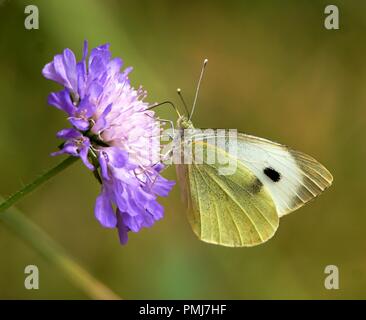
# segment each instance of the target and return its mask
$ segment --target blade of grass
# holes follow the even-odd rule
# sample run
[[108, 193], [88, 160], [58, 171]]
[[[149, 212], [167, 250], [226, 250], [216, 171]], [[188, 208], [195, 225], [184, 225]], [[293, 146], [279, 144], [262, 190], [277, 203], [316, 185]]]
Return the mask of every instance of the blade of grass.
[[64, 273], [67, 278], [77, 287], [81, 289], [88, 296], [93, 299], [113, 300], [122, 299], [109, 288], [94, 277], [66, 253], [64, 249], [51, 238], [38, 226], [21, 213], [17, 208], [10, 208], [0, 214], [0, 220], [16, 234], [20, 238], [32, 247], [48, 261]]
[[[65, 169], [78, 160], [78, 157], [68, 157], [57, 165], [46, 172], [25, 186], [1, 203], [0, 208], [0, 219], [18, 236], [31, 246], [47, 260], [61, 270], [77, 287], [81, 289], [90, 297], [94, 299], [106, 299], [110, 300], [121, 299], [107, 287], [95, 278], [76, 262], [53, 240], [39, 227], [34, 223], [23, 215], [17, 208], [10, 208], [18, 201], [44, 183]], [[3, 201], [2, 197], [0, 197], [0, 201]]]

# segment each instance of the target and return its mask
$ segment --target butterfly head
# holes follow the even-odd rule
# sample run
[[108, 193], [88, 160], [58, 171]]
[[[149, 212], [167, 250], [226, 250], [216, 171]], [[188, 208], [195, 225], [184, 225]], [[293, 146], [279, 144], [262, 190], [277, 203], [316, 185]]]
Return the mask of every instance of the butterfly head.
[[181, 129], [193, 129], [194, 127], [192, 121], [186, 116], [183, 115], [179, 117], [177, 121], [177, 127]]

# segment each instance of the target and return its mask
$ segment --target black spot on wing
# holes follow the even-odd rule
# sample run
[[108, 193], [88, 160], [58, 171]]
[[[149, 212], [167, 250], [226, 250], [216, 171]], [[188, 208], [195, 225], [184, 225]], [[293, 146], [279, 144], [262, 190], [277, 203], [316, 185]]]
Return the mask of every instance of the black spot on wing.
[[273, 182], [277, 182], [280, 181], [281, 177], [280, 173], [274, 169], [270, 167], [266, 167], [263, 171], [266, 176], [270, 178]]

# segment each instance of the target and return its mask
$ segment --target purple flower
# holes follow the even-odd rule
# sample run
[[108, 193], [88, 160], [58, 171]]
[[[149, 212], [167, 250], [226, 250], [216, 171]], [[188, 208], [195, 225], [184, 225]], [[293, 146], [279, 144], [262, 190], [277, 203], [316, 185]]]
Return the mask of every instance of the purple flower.
[[74, 53], [69, 49], [65, 49], [63, 53], [55, 56], [53, 60], [45, 66], [42, 72], [45, 77], [62, 85], [64, 90], [51, 93], [48, 98], [48, 103], [63, 111], [67, 114], [71, 127], [58, 132], [57, 137], [65, 140], [60, 150], [51, 155], [68, 154], [80, 157], [88, 169], [95, 171], [102, 183], [101, 192], [97, 198], [95, 206], [95, 217], [105, 228], [117, 228], [121, 243], [126, 243], [128, 231], [137, 232], [143, 227], [151, 227], [155, 222], [163, 217], [163, 208], [157, 201], [158, 196], [167, 196], [175, 183], [160, 176], [163, 166], [160, 162], [160, 126], [149, 106], [144, 100], [146, 93], [142, 88], [134, 89], [130, 84], [128, 74], [132, 69], [128, 68], [121, 72], [122, 60], [111, 57], [108, 44], [92, 49], [88, 58], [87, 42], [85, 41], [82, 60], [77, 63]]

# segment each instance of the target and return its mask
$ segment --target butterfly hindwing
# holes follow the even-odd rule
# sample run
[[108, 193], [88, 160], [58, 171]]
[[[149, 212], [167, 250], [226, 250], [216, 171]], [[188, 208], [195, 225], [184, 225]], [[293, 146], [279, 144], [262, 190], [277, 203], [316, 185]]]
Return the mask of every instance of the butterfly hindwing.
[[[188, 205], [188, 218], [195, 233], [201, 240], [211, 243], [234, 247], [241, 246], [253, 246], [264, 242], [273, 236], [278, 226], [279, 219], [275, 205], [267, 189], [248, 168], [238, 162], [236, 172], [230, 175], [218, 175], [218, 163], [203, 163], [195, 158], [192, 164], [183, 164], [177, 166], [178, 177], [181, 183], [185, 200]], [[215, 148], [216, 152], [226, 152], [210, 144], [195, 141], [192, 145], [201, 144], [205, 152], [207, 148]]]

